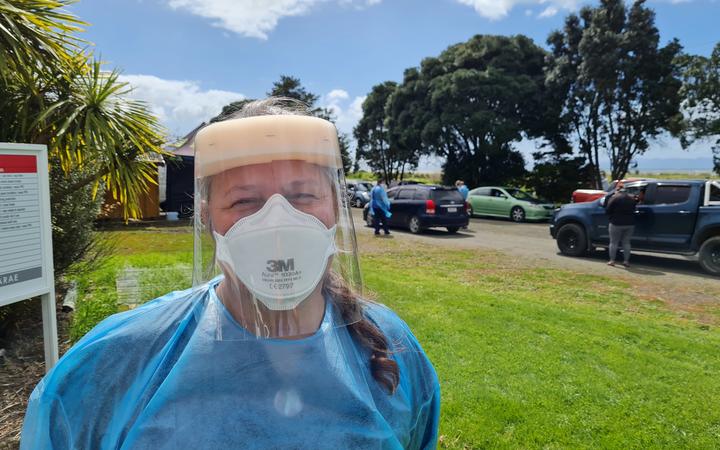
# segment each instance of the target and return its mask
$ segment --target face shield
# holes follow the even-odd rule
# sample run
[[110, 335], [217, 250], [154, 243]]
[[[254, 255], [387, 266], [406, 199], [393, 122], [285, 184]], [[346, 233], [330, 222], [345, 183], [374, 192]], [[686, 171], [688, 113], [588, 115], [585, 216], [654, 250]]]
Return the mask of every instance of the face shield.
[[320, 328], [345, 326], [360, 320], [360, 313], [348, 299], [350, 290], [360, 294], [361, 284], [354, 230], [347, 199], [336, 130], [330, 122], [318, 118], [294, 115], [267, 115], [223, 121], [210, 125], [197, 134], [195, 144], [194, 286], [210, 282], [211, 295], [218, 303], [217, 338], [224, 340], [303, 337], [311, 335]]

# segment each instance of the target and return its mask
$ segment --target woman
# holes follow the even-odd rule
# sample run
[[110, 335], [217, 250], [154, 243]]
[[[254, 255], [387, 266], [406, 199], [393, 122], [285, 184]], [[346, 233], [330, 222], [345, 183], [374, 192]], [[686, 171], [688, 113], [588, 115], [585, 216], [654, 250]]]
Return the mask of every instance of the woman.
[[196, 137], [195, 288], [171, 293], [136, 309], [107, 318], [77, 343], [37, 386], [30, 399], [20, 446], [26, 449], [170, 448], [209, 449], [234, 448], [435, 448], [439, 410], [439, 386], [433, 368], [408, 328], [389, 308], [358, 298], [359, 275], [351, 217], [343, 195], [342, 169], [335, 126], [325, 120], [301, 115], [278, 98], [250, 103], [232, 119], [205, 127]]

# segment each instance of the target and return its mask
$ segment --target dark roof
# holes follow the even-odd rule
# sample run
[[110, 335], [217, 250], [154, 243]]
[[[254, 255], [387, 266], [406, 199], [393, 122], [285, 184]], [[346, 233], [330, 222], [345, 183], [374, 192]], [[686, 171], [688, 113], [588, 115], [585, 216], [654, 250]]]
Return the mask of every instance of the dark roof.
[[193, 145], [195, 136], [199, 130], [203, 128], [207, 124], [204, 122], [198, 126], [177, 142], [169, 145], [165, 147], [165, 150], [174, 154], [178, 156], [185, 156], [194, 157], [194, 149]]

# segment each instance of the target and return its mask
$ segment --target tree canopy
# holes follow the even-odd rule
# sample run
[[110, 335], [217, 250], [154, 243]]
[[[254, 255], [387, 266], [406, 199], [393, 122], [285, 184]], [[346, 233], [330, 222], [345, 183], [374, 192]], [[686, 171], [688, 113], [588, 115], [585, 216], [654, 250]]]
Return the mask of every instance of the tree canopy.
[[683, 108], [686, 113], [686, 117], [681, 142], [685, 148], [698, 140], [713, 139], [714, 167], [716, 173], [720, 174], [720, 41], [715, 46], [710, 57], [694, 55], [682, 55], [678, 61], [682, 69], [683, 86], [681, 91], [683, 98]]
[[645, 0], [637, 0], [628, 8], [624, 0], [602, 0], [598, 7], [584, 7], [578, 15], [572, 14], [567, 17], [563, 30], [553, 32], [548, 39], [551, 51], [547, 69], [547, 85], [564, 94], [562, 117], [568, 138], [577, 144], [593, 166], [592, 173], [596, 187], [601, 187], [600, 158], [603, 153], [609, 157], [613, 179], [623, 178], [634, 158], [649, 149], [649, 140], [666, 131], [676, 133], [680, 130], [679, 95], [680, 81], [674, 60], [682, 49], [676, 39], [663, 47], [659, 46], [659, 33], [655, 25], [655, 12], [644, 6]]
[[[417, 89], [414, 102], [422, 99], [424, 113], [419, 115], [412, 123], [427, 149], [445, 159], [443, 179], [446, 183], [458, 178], [472, 185], [504, 183], [522, 176], [525, 172], [523, 155], [512, 146], [526, 136], [534, 136], [540, 132], [539, 120], [544, 117], [543, 68], [545, 52], [524, 35], [513, 37], [478, 35], [465, 42], [451, 46], [437, 57], [427, 58], [422, 61], [417, 78], [413, 72], [405, 72], [411, 89]], [[424, 91], [424, 96], [416, 95]]]
[[363, 160], [367, 162], [371, 169], [388, 183], [392, 180], [403, 178], [407, 170], [412, 170], [417, 166], [419, 158], [419, 149], [406, 146], [402, 134], [403, 130], [400, 126], [392, 128], [389, 112], [399, 108], [401, 113], [404, 113], [404, 105], [398, 103], [402, 102], [402, 97], [397, 96], [398, 83], [388, 81], [374, 86], [362, 104], [363, 116], [354, 129], [354, 133], [357, 143], [356, 160]]

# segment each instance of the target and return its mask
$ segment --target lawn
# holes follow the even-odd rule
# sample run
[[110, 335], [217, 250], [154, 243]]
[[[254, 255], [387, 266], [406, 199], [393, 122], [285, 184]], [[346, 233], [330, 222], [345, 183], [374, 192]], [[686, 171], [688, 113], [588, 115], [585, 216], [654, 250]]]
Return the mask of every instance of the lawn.
[[[369, 294], [397, 311], [415, 333], [437, 369], [442, 387], [441, 448], [720, 448], [720, 313], [718, 306], [692, 314], [675, 312], [664, 304], [633, 298], [630, 287], [608, 278], [526, 266], [501, 254], [406, 243], [402, 237], [392, 240], [360, 236], [363, 273]], [[114, 232], [119, 252], [103, 267], [78, 281], [80, 296], [71, 334], [75, 340], [102, 318], [127, 306], [117, 306], [116, 274], [139, 269], [140, 293], [147, 298], [190, 284], [192, 234], [186, 228]]]

